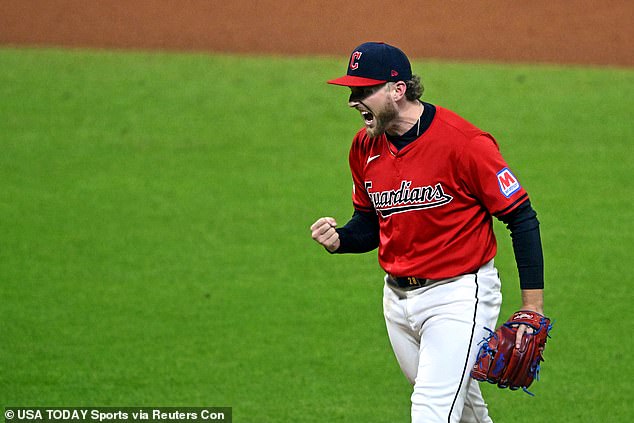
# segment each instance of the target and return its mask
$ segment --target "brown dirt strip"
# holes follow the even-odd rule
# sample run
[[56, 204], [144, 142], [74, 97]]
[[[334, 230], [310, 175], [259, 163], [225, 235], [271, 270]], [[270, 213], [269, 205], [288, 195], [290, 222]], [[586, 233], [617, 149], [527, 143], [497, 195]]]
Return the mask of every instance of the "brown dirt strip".
[[324, 54], [347, 55], [354, 46], [364, 41], [385, 41], [399, 46], [412, 57], [459, 60], [563, 63], [595, 65], [634, 66], [634, 60], [634, 2], [630, 0], [475, 0], [382, 1], [376, 0], [143, 0], [17, 0], [0, 2], [0, 45], [13, 45], [148, 49], [301, 55]]

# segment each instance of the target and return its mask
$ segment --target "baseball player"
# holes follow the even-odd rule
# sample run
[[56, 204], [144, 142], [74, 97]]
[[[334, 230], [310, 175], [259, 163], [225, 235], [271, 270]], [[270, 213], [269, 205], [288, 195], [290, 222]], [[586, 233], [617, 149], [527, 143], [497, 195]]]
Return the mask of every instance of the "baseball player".
[[[388, 335], [399, 366], [413, 386], [411, 398], [411, 422], [492, 422], [477, 382], [469, 376], [478, 352], [478, 344], [487, 334], [485, 328], [495, 328], [502, 301], [498, 273], [494, 265], [496, 246], [492, 223], [492, 215], [504, 222], [510, 230], [519, 275], [523, 310], [531, 310], [543, 314], [543, 263], [539, 224], [526, 192], [503, 158], [494, 138], [449, 110], [420, 100], [423, 90], [419, 77], [412, 74], [409, 60], [401, 50], [385, 43], [365, 43], [354, 49], [349, 59], [346, 75], [327, 82], [351, 88], [348, 106], [360, 112], [364, 125], [353, 139], [349, 155], [353, 184], [352, 200], [355, 212], [342, 228], [333, 217], [322, 217], [311, 226], [312, 238], [332, 253], [364, 253], [378, 248], [379, 263], [384, 271], [383, 307]], [[526, 325], [518, 329], [517, 348], [523, 332], [530, 330]]]

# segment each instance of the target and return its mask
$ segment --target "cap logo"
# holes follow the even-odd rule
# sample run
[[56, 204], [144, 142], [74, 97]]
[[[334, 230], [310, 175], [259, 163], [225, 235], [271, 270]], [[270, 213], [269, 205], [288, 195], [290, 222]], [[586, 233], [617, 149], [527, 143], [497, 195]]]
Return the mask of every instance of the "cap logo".
[[395, 77], [398, 76], [398, 72], [396, 70], [392, 70], [391, 73], [391, 77]]
[[362, 54], [363, 53], [359, 51], [355, 51], [352, 55], [351, 57], [350, 64], [350, 68], [351, 70], [355, 70], [358, 69], [359, 65], [358, 61], [360, 60]]

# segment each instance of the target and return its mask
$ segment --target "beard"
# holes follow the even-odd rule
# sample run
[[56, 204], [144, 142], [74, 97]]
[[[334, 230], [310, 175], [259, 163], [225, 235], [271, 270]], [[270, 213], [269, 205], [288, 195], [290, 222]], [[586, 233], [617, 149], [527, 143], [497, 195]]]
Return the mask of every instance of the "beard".
[[383, 109], [379, 111], [375, 114], [373, 114], [374, 118], [374, 126], [366, 126], [366, 131], [369, 136], [372, 137], [380, 136], [386, 132], [389, 126], [394, 120], [398, 116], [398, 112], [394, 104], [390, 103], [386, 103]]

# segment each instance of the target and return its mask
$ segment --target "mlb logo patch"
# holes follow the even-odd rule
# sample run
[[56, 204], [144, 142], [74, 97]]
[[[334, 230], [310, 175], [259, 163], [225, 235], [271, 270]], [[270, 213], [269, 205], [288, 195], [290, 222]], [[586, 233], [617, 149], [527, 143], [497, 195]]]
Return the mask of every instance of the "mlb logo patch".
[[497, 173], [497, 177], [500, 190], [505, 197], [509, 197], [520, 189], [520, 185], [517, 179], [507, 167], [503, 169]]

